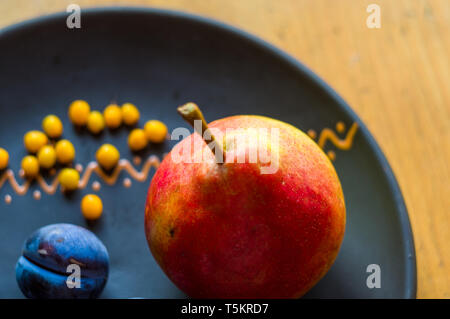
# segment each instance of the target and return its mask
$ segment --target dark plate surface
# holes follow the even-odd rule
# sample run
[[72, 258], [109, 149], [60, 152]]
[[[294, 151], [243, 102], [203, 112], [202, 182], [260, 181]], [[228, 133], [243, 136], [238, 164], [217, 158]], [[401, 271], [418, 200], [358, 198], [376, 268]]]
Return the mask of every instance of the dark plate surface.
[[[141, 110], [141, 123], [153, 118], [165, 121], [170, 131], [185, 124], [175, 111], [176, 106], [188, 101], [195, 101], [201, 106], [208, 121], [236, 114], [258, 114], [276, 118], [294, 125], [305, 131], [312, 129], [319, 135], [324, 128], [331, 128], [343, 140], [354, 122], [359, 125], [350, 150], [339, 150], [328, 140], [324, 149], [336, 152], [335, 166], [343, 186], [347, 208], [347, 226], [344, 242], [337, 260], [328, 274], [305, 297], [354, 298], [410, 298], [416, 295], [416, 275], [414, 246], [408, 218], [402, 196], [388, 163], [369, 132], [345, 102], [330, 88], [309, 70], [287, 55], [258, 39], [226, 25], [190, 15], [159, 10], [135, 8], [110, 8], [82, 10], [81, 29], [67, 29], [66, 24], [67, 13], [63, 13], [28, 21], [0, 31], [0, 145], [10, 152], [10, 166], [18, 176], [21, 158], [26, 154], [21, 141], [25, 131], [39, 128], [44, 116], [51, 113], [60, 116], [65, 126], [64, 136], [73, 142], [77, 151], [76, 162], [85, 165], [94, 158], [95, 151], [102, 142], [112, 142], [119, 147], [123, 158], [133, 158], [126, 144], [127, 128], [114, 133], [107, 131], [97, 139], [86, 133], [76, 133], [67, 116], [68, 104], [75, 99], [87, 99], [92, 108], [101, 110], [111, 101], [135, 103]], [[59, 191], [51, 196], [44, 194], [38, 202], [31, 195], [39, 186], [35, 184], [25, 196], [16, 195], [7, 181], [0, 191], [0, 298], [23, 297], [15, 281], [14, 267], [25, 238], [34, 230], [44, 225], [61, 222], [73, 223], [93, 230], [109, 250], [111, 261], [110, 276], [102, 298], [124, 298], [135, 297], [168, 298], [184, 296], [161, 271], [151, 255], [145, 239], [143, 222], [146, 194], [151, 175], [145, 183], [134, 181], [131, 188], [122, 187], [122, 180], [128, 176], [123, 171], [116, 186], [103, 185], [99, 193], [105, 205], [104, 217], [96, 224], [87, 224], [79, 212], [79, 203], [85, 193], [93, 191], [89, 188], [65, 198]], [[375, 263], [381, 268], [381, 288], [368, 289], [366, 267]], [[162, 147], [151, 146], [145, 155], [167, 153], [176, 142], [168, 141]], [[3, 199], [9, 193], [13, 202], [7, 205]], [[345, 123], [345, 129], [338, 132], [337, 122]]]

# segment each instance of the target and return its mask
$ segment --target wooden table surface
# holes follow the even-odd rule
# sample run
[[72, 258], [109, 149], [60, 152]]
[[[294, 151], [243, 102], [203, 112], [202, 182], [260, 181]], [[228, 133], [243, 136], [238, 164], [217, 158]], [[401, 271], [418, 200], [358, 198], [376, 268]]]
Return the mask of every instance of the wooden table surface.
[[[111, 5], [141, 5], [176, 9], [214, 18], [244, 29], [274, 44], [300, 60], [322, 77], [343, 96], [366, 124], [384, 151], [397, 177], [407, 205], [413, 229], [417, 255], [418, 298], [450, 298], [450, 64], [450, 0], [444, 0], [226, 0], [131, 0], [125, 1], [95, 0], [1, 0], [0, 5], [0, 27], [36, 16], [64, 10], [72, 2], [84, 7]], [[367, 16], [366, 7], [372, 3], [378, 4], [381, 9], [381, 29], [369, 29], [366, 25]]]

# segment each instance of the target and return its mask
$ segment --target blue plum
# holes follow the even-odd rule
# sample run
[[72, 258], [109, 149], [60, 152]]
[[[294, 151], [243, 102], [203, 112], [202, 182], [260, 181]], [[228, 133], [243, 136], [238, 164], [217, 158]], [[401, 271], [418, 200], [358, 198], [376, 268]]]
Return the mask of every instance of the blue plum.
[[[69, 224], [53, 224], [41, 228], [34, 232], [25, 242], [21, 256], [16, 265], [16, 278], [20, 288], [26, 297], [31, 298], [61, 299], [70, 298], [95, 298], [99, 296], [106, 283], [109, 270], [109, 258], [107, 250], [100, 240], [90, 231], [81, 227]], [[79, 275], [78, 287], [73, 287], [77, 282], [77, 275]]]

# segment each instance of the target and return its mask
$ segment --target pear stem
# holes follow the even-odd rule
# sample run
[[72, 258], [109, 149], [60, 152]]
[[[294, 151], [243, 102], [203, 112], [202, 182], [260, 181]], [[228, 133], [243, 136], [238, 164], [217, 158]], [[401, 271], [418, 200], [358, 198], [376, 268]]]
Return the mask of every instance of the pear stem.
[[[214, 155], [218, 164], [223, 164], [225, 161], [225, 151], [223, 147], [223, 144], [218, 141], [211, 132], [208, 132], [210, 137], [211, 137], [210, 142], [206, 140], [204, 135], [205, 131], [209, 131], [208, 125], [198, 105], [192, 102], [189, 102], [177, 108], [178, 113], [182, 116], [185, 121], [188, 122], [207, 144]], [[201, 121], [201, 128], [199, 125], [195, 125], [195, 121]], [[215, 143], [208, 143], [213, 142]]]

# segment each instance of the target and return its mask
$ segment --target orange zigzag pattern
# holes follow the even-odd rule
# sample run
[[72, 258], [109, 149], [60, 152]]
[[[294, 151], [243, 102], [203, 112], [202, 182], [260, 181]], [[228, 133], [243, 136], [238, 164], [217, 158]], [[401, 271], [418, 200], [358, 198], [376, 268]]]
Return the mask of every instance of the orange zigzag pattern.
[[333, 130], [332, 130], [328, 128], [323, 129], [319, 136], [318, 145], [323, 149], [327, 141], [328, 140], [332, 142], [336, 147], [342, 150], [348, 150], [352, 147], [353, 140], [358, 128], [358, 123], [354, 122], [348, 131], [346, 136], [345, 139], [340, 139]]
[[[133, 165], [127, 159], [121, 159], [116, 167], [111, 174], [106, 174], [99, 166], [96, 162], [89, 163], [85, 170], [79, 182], [78, 187], [79, 189], [83, 189], [88, 185], [91, 175], [95, 172], [106, 184], [111, 185], [115, 184], [122, 170], [124, 170], [134, 179], [143, 183], [147, 178], [152, 167], [158, 168], [160, 161], [157, 156], [151, 155], [144, 164], [141, 171], [137, 171]], [[4, 173], [0, 179], [0, 189], [7, 180], [18, 195], [25, 195], [28, 191], [31, 183], [28, 179], [21, 186], [16, 179], [13, 171], [9, 169]], [[55, 193], [59, 184], [58, 177], [56, 177], [49, 185], [41, 175], [37, 175], [36, 181], [44, 192], [50, 195]]]

